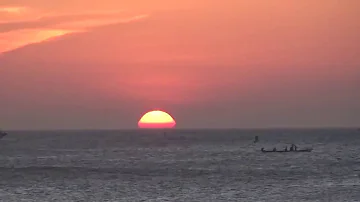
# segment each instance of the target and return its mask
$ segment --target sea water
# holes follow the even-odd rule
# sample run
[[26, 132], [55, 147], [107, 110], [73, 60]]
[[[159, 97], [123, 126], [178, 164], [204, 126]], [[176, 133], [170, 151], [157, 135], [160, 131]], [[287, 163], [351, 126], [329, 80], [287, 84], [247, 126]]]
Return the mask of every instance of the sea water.
[[[338, 202], [353, 201], [360, 201], [360, 131], [353, 129], [329, 129], [277, 130], [169, 130], [77, 131], [10, 131], [9, 135], [0, 140], [0, 201], [10, 202], [28, 201], [137, 201], [277, 201], [334, 201]], [[293, 143], [300, 149], [306, 147], [313, 147], [313, 152], [295, 153], [263, 153], [259, 150], [263, 147], [269, 150], [276, 146], [278, 150]], [[259, 136], [259, 143], [253, 143], [254, 136]]]

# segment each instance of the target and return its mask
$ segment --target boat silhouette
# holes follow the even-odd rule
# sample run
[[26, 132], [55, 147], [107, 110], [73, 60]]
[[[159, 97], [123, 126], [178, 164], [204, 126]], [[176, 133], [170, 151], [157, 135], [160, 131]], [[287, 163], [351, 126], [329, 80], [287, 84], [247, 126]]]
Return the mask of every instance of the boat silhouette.
[[0, 130], [0, 139], [7, 135], [7, 133], [3, 131]]

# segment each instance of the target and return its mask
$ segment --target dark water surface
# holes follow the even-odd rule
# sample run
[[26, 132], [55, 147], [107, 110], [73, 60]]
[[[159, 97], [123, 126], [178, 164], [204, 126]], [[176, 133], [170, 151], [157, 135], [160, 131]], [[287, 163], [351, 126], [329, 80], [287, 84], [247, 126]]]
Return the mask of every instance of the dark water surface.
[[[360, 201], [360, 132], [353, 129], [322, 130], [181, 130], [169, 131], [165, 134], [160, 131], [69, 131], [13, 132], [0, 140], [0, 201], [131, 201], [284, 201]], [[314, 147], [313, 153], [260, 153], [260, 147], [270, 149], [274, 147], [282, 148], [294, 142], [300, 147]], [[252, 143], [255, 135], [259, 135], [260, 143]]]

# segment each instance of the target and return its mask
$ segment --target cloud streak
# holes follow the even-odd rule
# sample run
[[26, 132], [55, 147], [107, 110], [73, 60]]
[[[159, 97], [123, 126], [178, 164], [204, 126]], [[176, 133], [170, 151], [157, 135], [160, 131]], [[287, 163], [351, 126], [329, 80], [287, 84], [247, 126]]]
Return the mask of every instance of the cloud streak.
[[[0, 33], [2, 33], [19, 30], [26, 29], [30, 29], [53, 28], [61, 28], [61, 26], [66, 26], [67, 23], [71, 24], [76, 23], [81, 24], [81, 22], [87, 22], [96, 21], [95, 25], [111, 23], [124, 21], [124, 19], [128, 19], [128, 15], [121, 13], [96, 13], [92, 14], [71, 14], [67, 15], [47, 16], [34, 20], [19, 21], [11, 22], [4, 22], [0, 23]], [[89, 27], [89, 22], [88, 25]]]
[[71, 30], [51, 29], [44, 29], [42, 30], [22, 30], [14, 32], [0, 33], [0, 56], [3, 51], [3, 53], [26, 45], [31, 44], [42, 42], [47, 40], [51, 38], [62, 36], [66, 34], [76, 32]]
[[21, 14], [22, 13], [27, 11], [29, 9], [26, 7], [0, 7], [0, 13], [12, 14], [17, 15]]
[[[58, 37], [67, 34], [82, 31], [88, 31], [93, 28], [110, 24], [121, 23], [126, 23], [147, 17], [147, 15], [136, 15], [123, 12], [91, 12], [67, 14], [59, 14], [47, 15], [30, 20], [9, 20], [0, 22], [0, 54], [29, 44], [36, 43], [49, 39], [53, 37]], [[23, 7], [3, 7], [1, 11], [5, 12], [21, 12]]]

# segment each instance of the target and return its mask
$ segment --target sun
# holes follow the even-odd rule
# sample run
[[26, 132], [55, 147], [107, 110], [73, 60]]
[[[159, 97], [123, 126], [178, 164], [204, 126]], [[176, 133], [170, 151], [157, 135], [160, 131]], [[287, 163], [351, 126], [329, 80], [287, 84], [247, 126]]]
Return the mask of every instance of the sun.
[[138, 123], [138, 127], [141, 128], [171, 128], [175, 127], [176, 123], [172, 116], [167, 113], [163, 111], [157, 110], [153, 111], [148, 112], [142, 116]]

